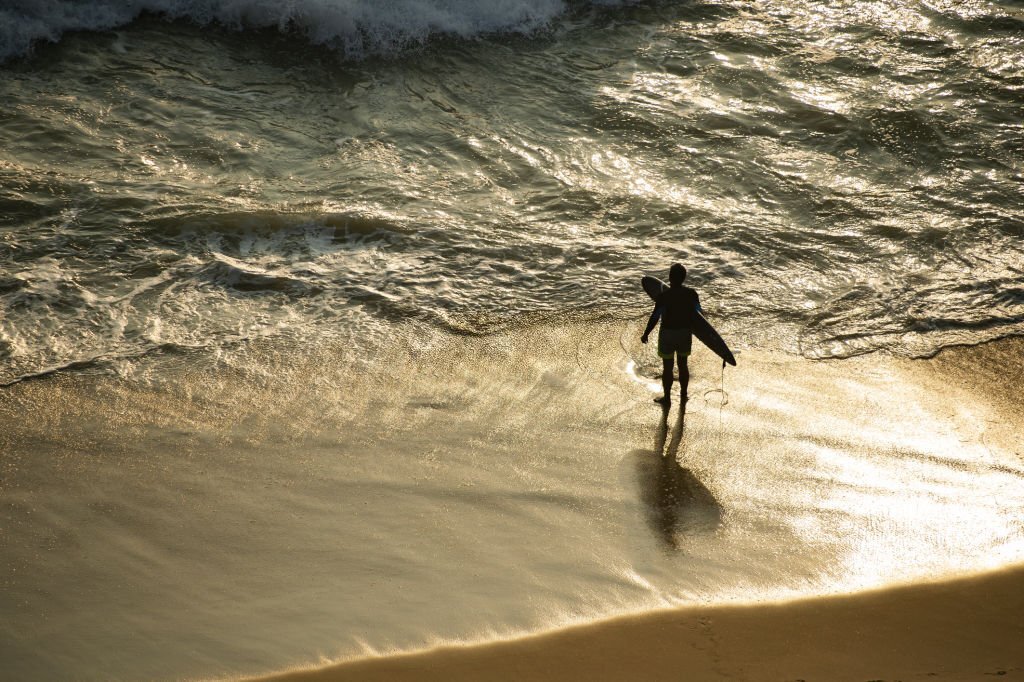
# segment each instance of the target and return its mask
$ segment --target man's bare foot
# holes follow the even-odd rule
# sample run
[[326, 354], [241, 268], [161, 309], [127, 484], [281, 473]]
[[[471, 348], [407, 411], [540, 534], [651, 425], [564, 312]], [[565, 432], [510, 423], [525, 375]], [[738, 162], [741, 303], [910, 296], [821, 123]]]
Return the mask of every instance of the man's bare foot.
[[654, 402], [661, 404], [663, 406], [667, 407], [671, 405], [671, 401], [670, 396], [666, 395], [661, 397], [654, 399]]

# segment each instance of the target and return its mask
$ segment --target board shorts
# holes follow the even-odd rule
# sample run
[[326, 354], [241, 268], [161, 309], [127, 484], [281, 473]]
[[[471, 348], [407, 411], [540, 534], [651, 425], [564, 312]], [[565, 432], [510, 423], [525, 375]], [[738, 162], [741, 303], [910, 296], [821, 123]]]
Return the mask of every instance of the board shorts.
[[686, 357], [691, 353], [692, 345], [692, 334], [690, 328], [672, 329], [667, 329], [663, 327], [659, 329], [658, 344], [658, 355], [663, 359], [672, 359], [677, 353], [679, 356]]

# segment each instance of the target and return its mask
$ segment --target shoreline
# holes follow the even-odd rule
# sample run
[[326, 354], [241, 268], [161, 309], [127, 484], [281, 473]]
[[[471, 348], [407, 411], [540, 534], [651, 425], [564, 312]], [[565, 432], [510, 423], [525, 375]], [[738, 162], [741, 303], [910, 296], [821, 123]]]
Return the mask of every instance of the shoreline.
[[[426, 649], [364, 656], [247, 679], [269, 682], [307, 682], [459, 680], [701, 680], [811, 680], [864, 682], [868, 680], [1024, 680], [1024, 562], [1005, 566], [895, 583], [835, 594], [801, 596], [790, 600], [683, 606], [618, 616], [500, 640], [446, 645]], [[873, 390], [913, 384], [930, 394], [941, 412], [956, 411], [961, 430], [975, 423], [982, 431], [969, 437], [1020, 454], [1021, 438], [1015, 433], [1024, 405], [1013, 385], [1022, 378], [1018, 360], [1024, 356], [1024, 339], [1005, 339], [976, 346], [947, 348], [932, 358], [915, 360], [888, 357], [877, 366], [854, 359], [836, 375], [876, 385]], [[810, 378], [779, 367], [769, 372], [787, 380], [787, 390], [799, 390]], [[756, 353], [744, 355], [755, 366], [767, 360]], [[809, 373], [831, 375], [832, 369]], [[870, 379], [876, 372], [888, 380]]]
[[437, 680], [462, 681], [496, 679], [539, 680], [807, 680], [849, 681], [926, 679], [933, 680], [1024, 680], [1024, 563], [981, 575], [877, 589], [858, 593], [755, 604], [688, 607], [628, 615], [498, 642], [443, 647], [395, 655], [355, 659], [317, 668], [305, 668], [246, 680], [269, 682], [315, 682]]
[[[10, 672], [20, 679], [109, 678], [322, 680], [651, 679], [852, 680], [977, 679], [1018, 675], [1024, 588], [1024, 476], [1020, 386], [1024, 338], [953, 350], [923, 362], [881, 355], [830, 362], [747, 348], [725, 384], [710, 352], [695, 356], [690, 406], [669, 416], [650, 402], [653, 359], [629, 374], [620, 341], [639, 330], [611, 323], [573, 327], [542, 325], [482, 338], [400, 339], [398, 351], [373, 374], [334, 348], [299, 354], [255, 347], [238, 366], [156, 364], [158, 383], [70, 374], [9, 388], [0, 402], [10, 477], [4, 499], [20, 553], [7, 556]], [[59, 590], [64, 608], [40, 613], [31, 595]], [[74, 612], [75, 622], [56, 634], [45, 617]], [[1015, 566], [988, 578], [933, 581]], [[131, 640], [130, 656], [101, 656]], [[384, 400], [380, 394], [400, 385], [404, 400]]]

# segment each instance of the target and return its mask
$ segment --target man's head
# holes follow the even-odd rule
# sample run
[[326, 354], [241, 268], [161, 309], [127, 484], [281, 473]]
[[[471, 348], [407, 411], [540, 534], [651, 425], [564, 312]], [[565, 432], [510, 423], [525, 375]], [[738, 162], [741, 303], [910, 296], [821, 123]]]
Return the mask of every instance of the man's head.
[[670, 267], [669, 274], [669, 281], [671, 286], [680, 286], [685, 280], [687, 272], [685, 267], [679, 263], [675, 263]]

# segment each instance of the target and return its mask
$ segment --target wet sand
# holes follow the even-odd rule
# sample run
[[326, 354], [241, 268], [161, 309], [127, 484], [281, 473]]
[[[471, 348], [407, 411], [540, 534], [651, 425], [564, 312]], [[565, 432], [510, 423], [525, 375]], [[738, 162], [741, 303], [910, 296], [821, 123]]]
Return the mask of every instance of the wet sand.
[[[1024, 680], [1024, 564], [989, 572], [836, 595], [787, 601], [688, 607], [624, 616], [496, 642], [442, 646], [416, 652], [352, 659], [331, 665], [300, 669], [261, 679], [281, 682], [469, 680], [808, 680], [838, 681], [899, 680]], [[932, 396], [930, 407], [937, 431], [943, 429], [937, 414], [962, 425], [956, 429], [979, 428], [981, 433], [961, 440], [1020, 453], [1021, 398], [1015, 387], [1020, 385], [1024, 342], [1009, 340], [978, 347], [949, 349], [931, 360], [915, 361], [878, 357], [876, 362], [814, 363], [812, 372], [774, 372], [759, 384], [746, 384], [771, 393], [771, 381], [784, 380], [789, 397], [818, 385], [833, 400], [846, 381], [869, 391], [863, 401], [894, 400], [907, 385]], [[746, 364], [765, 371], [767, 358], [746, 354]], [[908, 402], [906, 419], [920, 432], [923, 424]], [[804, 425], [796, 433], [813, 431], [805, 421], [809, 411], [799, 410]], [[885, 424], [889, 438], [900, 439], [894, 423]], [[856, 399], [845, 398], [846, 408], [856, 410]], [[834, 405], [822, 415], [837, 411]]]
[[611, 322], [567, 327], [540, 324], [484, 337], [415, 335], [391, 344], [388, 364], [336, 349], [248, 348], [242, 356], [204, 365], [193, 356], [156, 358], [140, 379], [67, 374], [19, 384], [0, 393], [0, 671], [10, 679], [220, 679], [314, 666], [325, 679], [467, 679], [908, 680], [915, 671], [968, 680], [1015, 669], [1022, 620], [1019, 572], [979, 582], [872, 592], [890, 586], [995, 570], [1024, 562], [1024, 439], [1020, 398], [1022, 339], [954, 350], [923, 362], [878, 354], [820, 363], [779, 352], [745, 348], [726, 376], [709, 351], [697, 349], [685, 420], [677, 403], [667, 415], [651, 402], [657, 359], [638, 343], [639, 325]]
[[525, 638], [477, 646], [447, 647], [407, 655], [357, 660], [330, 667], [288, 673], [264, 679], [285, 682], [521, 680], [701, 680], [822, 680], [830, 682], [880, 680], [1024, 680], [1024, 566], [981, 576], [867, 592], [855, 595], [794, 601], [787, 603], [680, 609], [614, 619]]

